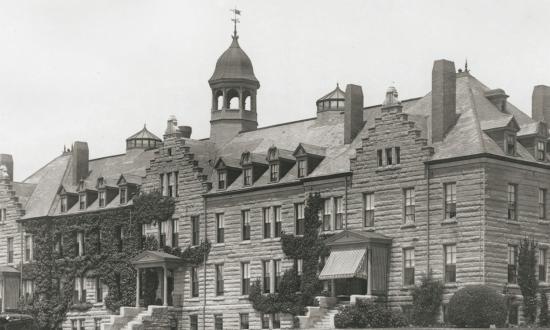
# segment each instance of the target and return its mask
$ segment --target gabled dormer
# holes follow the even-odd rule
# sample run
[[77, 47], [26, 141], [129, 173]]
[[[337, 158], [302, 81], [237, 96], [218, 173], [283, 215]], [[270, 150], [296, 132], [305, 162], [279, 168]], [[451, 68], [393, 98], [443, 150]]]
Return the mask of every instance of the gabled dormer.
[[239, 161], [229, 158], [220, 158], [216, 162], [214, 168], [216, 171], [216, 175], [217, 181], [216, 186], [218, 190], [223, 190], [230, 186], [240, 174], [242, 170], [240, 166]]
[[520, 130], [519, 126], [513, 116], [508, 116], [500, 118], [491, 120], [481, 121], [481, 129], [495, 141], [504, 152], [508, 156], [517, 156], [517, 134]]
[[295, 159], [291, 151], [282, 149], [273, 146], [269, 148], [266, 159], [269, 165], [269, 182], [274, 183], [278, 182], [282, 178], [284, 177], [293, 166], [295, 162]]
[[548, 135], [548, 125], [544, 122], [534, 122], [521, 126], [517, 134], [517, 138], [518, 142], [528, 150], [534, 158], [538, 161], [544, 162], [548, 160], [547, 153]]
[[107, 179], [101, 176], [97, 180], [96, 187], [98, 194], [98, 206], [101, 208], [106, 206], [117, 196], [119, 191], [118, 187], [114, 185], [110, 185]]
[[298, 178], [306, 177], [318, 166], [325, 156], [325, 148], [313, 145], [306, 144], [300, 143], [292, 155], [295, 157], [297, 165], [296, 168], [296, 174]]
[[119, 201], [120, 205], [125, 205], [138, 193], [139, 189], [140, 182], [139, 182], [138, 178], [132, 175], [127, 175], [121, 174], [117, 182], [118, 189]]
[[243, 172], [243, 186], [250, 186], [254, 184], [259, 177], [268, 169], [268, 165], [266, 161], [262, 156], [246, 151], [242, 153], [241, 158], [240, 164], [242, 168]]
[[79, 197], [78, 193], [68, 191], [64, 186], [60, 186], [58, 190], [58, 192], [60, 203], [60, 212], [63, 213], [67, 212], [70, 209], [78, 202], [79, 198]]
[[86, 182], [82, 179], [81, 179], [78, 185], [77, 191], [78, 195], [78, 202], [79, 210], [85, 210], [97, 199], [98, 195], [98, 194], [97, 190], [93, 190], [87, 187]]

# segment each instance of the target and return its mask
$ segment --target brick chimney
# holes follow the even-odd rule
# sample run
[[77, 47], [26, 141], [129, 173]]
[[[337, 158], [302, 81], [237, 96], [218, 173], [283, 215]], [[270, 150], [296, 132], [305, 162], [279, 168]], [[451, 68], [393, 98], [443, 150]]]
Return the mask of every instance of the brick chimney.
[[192, 133], [192, 127], [190, 126], [179, 126], [179, 131], [181, 134], [183, 138], [190, 138]]
[[431, 121], [431, 138], [432, 142], [439, 142], [443, 140], [445, 135], [451, 126], [455, 124], [456, 118], [456, 72], [454, 62], [442, 59], [434, 62], [432, 73], [432, 98]]
[[13, 158], [11, 154], [0, 154], [0, 165], [4, 165], [6, 167], [7, 173], [9, 176], [9, 180], [12, 181], [13, 181], [13, 171], [14, 169]]
[[538, 121], [542, 121], [550, 125], [550, 86], [540, 85], [534, 86], [532, 97], [532, 118]]
[[85, 179], [88, 175], [89, 171], [89, 151], [87, 142], [76, 141], [73, 145], [72, 150], [72, 178], [73, 184], [78, 185], [81, 179]]
[[349, 84], [346, 86], [345, 99], [344, 130], [344, 143], [347, 144], [351, 143], [361, 129], [363, 125], [363, 94], [361, 86]]

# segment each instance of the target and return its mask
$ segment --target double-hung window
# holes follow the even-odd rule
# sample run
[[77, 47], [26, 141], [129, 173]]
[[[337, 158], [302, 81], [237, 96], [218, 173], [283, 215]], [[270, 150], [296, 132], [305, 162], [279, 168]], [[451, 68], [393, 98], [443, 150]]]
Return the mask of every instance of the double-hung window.
[[96, 276], [95, 281], [95, 290], [96, 302], [99, 303], [103, 301], [103, 284], [100, 278]]
[[507, 197], [507, 202], [508, 220], [517, 220], [517, 185], [513, 184], [508, 184]]
[[216, 274], [216, 295], [219, 296], [224, 295], [224, 285], [223, 268], [223, 264], [218, 264], [215, 266]]
[[242, 222], [242, 239], [243, 241], [250, 240], [250, 230], [251, 232], [250, 223], [250, 210], [244, 210], [241, 212]]
[[[68, 208], [67, 196], [61, 196], [60, 199], [60, 212], [62, 213], [67, 212]], [[4, 222], [5, 220], [5, 216], [3, 216], [2, 217], [2, 221], [0, 222]], [[2, 211], [3, 215], [5, 215], [5, 209], [2, 209]]]
[[514, 156], [516, 151], [516, 139], [515, 135], [511, 134], [507, 134], [505, 138], [506, 149], [506, 153], [509, 155]]
[[250, 167], [248, 167], [243, 169], [243, 174], [244, 184], [245, 186], [249, 186], [252, 185], [252, 168]]
[[98, 192], [99, 207], [105, 207], [106, 205], [106, 191], [104, 190], [102, 190]]
[[32, 236], [30, 235], [25, 235], [25, 242], [24, 240], [25, 248], [25, 261], [28, 262], [32, 261], [33, 257], [33, 253], [32, 248], [33, 247]]
[[374, 222], [375, 200], [375, 194], [373, 193], [368, 193], [364, 194], [364, 226], [366, 227], [370, 227], [374, 226]]
[[305, 159], [301, 159], [297, 161], [298, 173], [298, 177], [301, 178], [306, 176], [307, 174], [307, 160]]
[[249, 314], [247, 313], [241, 313], [240, 315], [239, 313], [240, 321], [240, 329], [249, 329]]
[[219, 170], [218, 173], [218, 189], [224, 189], [226, 188], [227, 174], [225, 170]]
[[220, 213], [216, 214], [216, 226], [217, 230], [216, 237], [216, 242], [219, 243], [224, 243], [224, 215], [223, 213]]
[[393, 165], [393, 159], [392, 148], [387, 148], [385, 149], [386, 161], [386, 165]]
[[539, 188], [538, 193], [538, 207], [539, 219], [545, 219], [546, 217], [546, 189]]
[[334, 199], [335, 209], [335, 223], [334, 227], [336, 231], [337, 230], [343, 229], [343, 213], [344, 215], [343, 198], [341, 197], [337, 197]]
[[78, 256], [82, 256], [85, 254], [84, 245], [84, 232], [79, 231], [79, 232], [76, 233], [76, 238], [77, 248], [76, 255]]
[[168, 230], [168, 225], [167, 227], [168, 222], [166, 221], [161, 221], [159, 231], [160, 229], [159, 238], [159, 243], [160, 247], [165, 247], [167, 244], [167, 240], [166, 242]]
[[199, 235], [200, 231], [199, 216], [193, 216], [191, 217], [192, 237], [191, 244], [194, 245], [198, 245], [200, 236]]
[[517, 283], [517, 262], [518, 250], [517, 246], [512, 245], [508, 245], [508, 283], [513, 284]]
[[121, 187], [119, 191], [120, 204], [123, 205], [125, 205], [127, 201], [127, 188], [125, 187]]
[[270, 181], [273, 182], [278, 182], [279, 178], [279, 164], [277, 163], [272, 163], [274, 164], [270, 164]]
[[404, 190], [404, 220], [406, 224], [411, 224], [415, 222], [415, 189], [413, 188], [408, 188]]
[[445, 201], [445, 219], [452, 219], [456, 218], [456, 183], [452, 182], [454, 183], [447, 183], [444, 185]]
[[168, 173], [166, 174], [167, 178], [167, 193], [169, 197], [173, 197], [174, 195], [174, 182], [172, 173]]
[[536, 153], [536, 157], [538, 161], [545, 161], [546, 155], [545, 157], [546, 151], [545, 141], [537, 141]]
[[414, 248], [408, 248], [403, 250], [404, 264], [404, 285], [407, 286], [411, 286], [415, 284], [415, 257]]
[[269, 260], [262, 261], [263, 288], [263, 292], [266, 293], [270, 293], [271, 283], [271, 261]]
[[198, 268], [196, 267], [192, 267], [191, 270], [191, 285], [192, 297], [198, 297], [199, 293], [199, 285], [198, 272]]
[[331, 200], [330, 198], [323, 200], [323, 208], [322, 212], [323, 212], [322, 218], [323, 230], [325, 231], [329, 231], [331, 230], [331, 226], [332, 210]]
[[179, 243], [179, 221], [176, 219], [172, 219], [172, 233], [171, 246], [174, 247], [178, 247]]
[[281, 206], [275, 206], [273, 207], [274, 225], [274, 237], [280, 237], [282, 232], [282, 223]]
[[250, 282], [250, 275], [249, 271], [250, 263], [248, 262], [242, 262], [241, 265], [241, 294], [243, 295], [247, 295], [249, 294]]
[[546, 276], [547, 271], [546, 258], [546, 249], [539, 249], [538, 260], [538, 278], [540, 282], [546, 282], [547, 274]]
[[262, 209], [263, 219], [263, 228], [264, 238], [270, 238], [271, 236], [271, 225], [272, 220], [271, 213], [271, 209], [270, 207], [266, 207]]
[[304, 203], [299, 203], [295, 205], [295, 212], [296, 220], [295, 218], [296, 224], [296, 235], [303, 235], [305, 230], [305, 213], [304, 215], [305, 208]]
[[383, 153], [382, 149], [378, 149], [380, 150], [377, 150], [377, 163], [378, 167], [383, 167]]
[[456, 245], [454, 244], [452, 245], [445, 245], [444, 247], [445, 259], [445, 282], [449, 283], [453, 283], [456, 282]]
[[73, 304], [81, 303], [86, 301], [86, 296], [85, 283], [84, 278], [80, 277], [76, 277], [74, 280], [73, 302]]
[[79, 209], [81, 210], [85, 210], [87, 206], [86, 199], [86, 193], [80, 193], [79, 196]]
[[275, 260], [273, 261], [274, 269], [274, 290], [275, 292], [279, 292], [280, 283], [282, 274], [281, 269], [281, 260]]

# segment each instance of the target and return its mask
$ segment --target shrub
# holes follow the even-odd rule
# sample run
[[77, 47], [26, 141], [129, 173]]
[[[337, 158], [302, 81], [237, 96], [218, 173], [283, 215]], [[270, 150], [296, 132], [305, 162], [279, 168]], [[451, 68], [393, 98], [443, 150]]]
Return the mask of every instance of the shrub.
[[539, 316], [539, 325], [542, 326], [548, 326], [550, 325], [550, 321], [548, 313], [548, 299], [546, 293], [542, 290], [540, 294], [541, 296], [541, 308]]
[[459, 327], [478, 327], [483, 328], [488, 327], [493, 324], [497, 326], [502, 326], [506, 321], [507, 313], [505, 297], [489, 286], [481, 285], [474, 285], [465, 287], [457, 291], [450, 300], [448, 307], [448, 311], [449, 321], [453, 324]]
[[412, 294], [413, 300], [412, 313], [411, 311], [412, 320], [411, 320], [414, 325], [423, 326], [429, 326], [436, 323], [438, 314], [442, 303], [442, 297], [444, 288], [442, 283], [433, 279], [431, 275], [426, 275], [421, 280], [421, 285], [414, 288]]
[[404, 327], [408, 324], [405, 317], [401, 311], [393, 310], [383, 304], [375, 303], [371, 301], [358, 301], [356, 305], [340, 307], [339, 311], [334, 318], [334, 323], [336, 328], [369, 328]]
[[532, 239], [526, 237], [520, 241], [518, 259], [518, 279], [517, 279], [523, 298], [523, 313], [527, 324], [531, 324], [535, 323], [537, 306], [538, 278], [536, 273], [537, 261], [537, 256], [538, 244]]

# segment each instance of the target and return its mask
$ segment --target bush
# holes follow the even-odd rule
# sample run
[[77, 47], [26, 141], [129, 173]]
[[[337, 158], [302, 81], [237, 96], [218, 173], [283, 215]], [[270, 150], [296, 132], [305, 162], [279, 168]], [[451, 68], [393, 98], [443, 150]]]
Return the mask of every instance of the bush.
[[466, 286], [456, 292], [451, 299], [448, 306], [448, 311], [449, 321], [453, 324], [459, 327], [475, 327], [486, 328], [493, 324], [497, 326], [502, 326], [506, 321], [507, 314], [506, 301], [503, 295], [502, 295], [489, 286], [482, 285]]
[[375, 303], [371, 301], [358, 301], [356, 305], [340, 307], [339, 311], [334, 318], [334, 323], [336, 328], [367, 328], [404, 327], [408, 325], [405, 317], [401, 311], [393, 310], [383, 304]]
[[541, 296], [541, 305], [539, 317], [539, 325], [542, 326], [546, 326], [550, 325], [550, 321], [548, 313], [548, 299], [546, 294], [543, 290], [540, 294]]
[[439, 312], [442, 302], [442, 297], [444, 288], [442, 283], [433, 279], [430, 275], [422, 277], [421, 281], [421, 285], [414, 288], [412, 293], [413, 303], [411, 314], [413, 324], [419, 326], [429, 326], [436, 323]]

